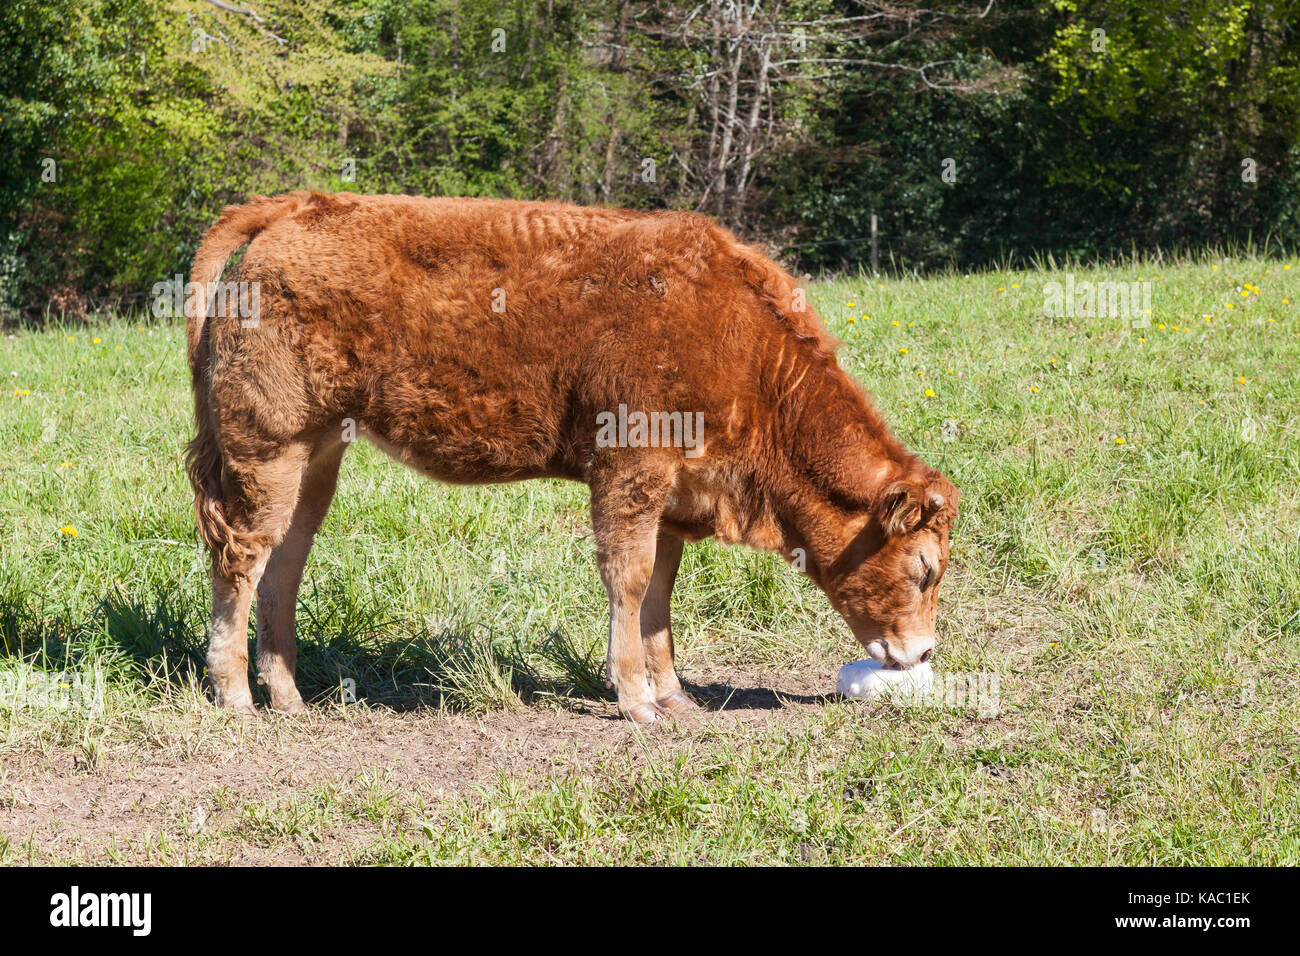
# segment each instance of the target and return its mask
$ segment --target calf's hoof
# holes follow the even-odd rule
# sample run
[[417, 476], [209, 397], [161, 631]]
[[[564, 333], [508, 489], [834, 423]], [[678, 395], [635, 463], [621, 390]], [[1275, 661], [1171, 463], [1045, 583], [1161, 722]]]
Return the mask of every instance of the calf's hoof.
[[274, 703], [272, 709], [278, 713], [288, 715], [294, 715], [306, 713], [308, 709], [307, 706], [299, 696], [286, 701]]
[[223, 710], [241, 717], [257, 719], [259, 715], [254, 705], [250, 700], [245, 702], [229, 703], [222, 703], [218, 705], [219, 709]]
[[662, 712], [656, 704], [642, 703], [632, 706], [623, 712], [626, 717], [638, 724], [646, 724], [653, 723], [659, 720]]
[[679, 690], [660, 699], [656, 703], [659, 708], [665, 712], [675, 714], [692, 712], [700, 710], [700, 706], [683, 692]]

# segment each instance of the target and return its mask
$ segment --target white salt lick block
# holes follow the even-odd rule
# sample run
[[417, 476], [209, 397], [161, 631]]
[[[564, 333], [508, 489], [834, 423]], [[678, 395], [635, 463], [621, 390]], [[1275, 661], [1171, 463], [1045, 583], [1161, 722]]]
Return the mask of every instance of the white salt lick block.
[[846, 697], [870, 699], [886, 692], [904, 695], [922, 693], [933, 684], [934, 676], [931, 665], [927, 662], [919, 664], [908, 670], [887, 669], [879, 662], [873, 659], [867, 659], [852, 662], [843, 666], [837, 675], [836, 692]]

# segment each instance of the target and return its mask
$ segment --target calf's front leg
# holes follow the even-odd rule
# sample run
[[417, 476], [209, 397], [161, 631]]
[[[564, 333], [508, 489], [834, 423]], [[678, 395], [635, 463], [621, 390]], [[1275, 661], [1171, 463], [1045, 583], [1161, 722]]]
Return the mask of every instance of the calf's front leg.
[[670, 600], [684, 545], [682, 539], [661, 531], [657, 538], [652, 575], [640, 608], [640, 627], [649, 675], [657, 706], [663, 710], [677, 712], [698, 709], [697, 705], [683, 692], [675, 667], [675, 650], [671, 630]]
[[610, 603], [609, 641], [606, 668], [608, 681], [617, 690], [619, 710], [639, 724], [658, 720], [660, 712], [648, 674], [645, 649], [642, 640], [639, 620], [642, 602], [652, 573], [654, 560], [654, 532], [648, 535], [640, 534], [603, 549], [598, 546], [598, 562]]

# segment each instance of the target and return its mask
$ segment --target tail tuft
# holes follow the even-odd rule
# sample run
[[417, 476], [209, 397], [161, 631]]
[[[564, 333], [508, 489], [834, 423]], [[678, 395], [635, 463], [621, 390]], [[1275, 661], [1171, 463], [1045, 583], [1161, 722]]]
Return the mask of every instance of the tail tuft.
[[210, 423], [200, 423], [198, 435], [187, 445], [187, 472], [194, 491], [194, 509], [200, 537], [208, 549], [216, 572], [225, 578], [237, 578], [244, 575], [254, 552], [243, 543], [243, 536], [228, 523], [223, 509], [222, 454]]

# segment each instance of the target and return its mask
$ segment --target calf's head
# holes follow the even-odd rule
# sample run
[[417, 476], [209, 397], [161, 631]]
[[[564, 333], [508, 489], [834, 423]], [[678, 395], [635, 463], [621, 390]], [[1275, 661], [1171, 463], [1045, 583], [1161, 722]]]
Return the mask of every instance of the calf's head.
[[938, 591], [949, 559], [949, 532], [957, 514], [958, 489], [937, 471], [930, 469], [888, 483], [860, 507], [834, 509], [839, 531], [815, 578], [870, 656], [889, 667], [906, 669], [929, 660], [935, 650], [935, 627]]

